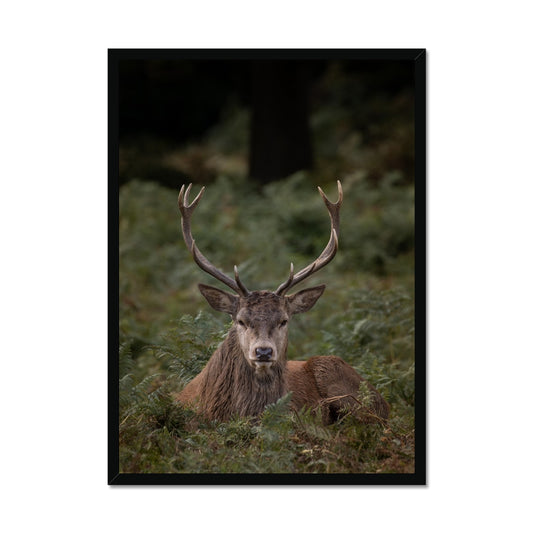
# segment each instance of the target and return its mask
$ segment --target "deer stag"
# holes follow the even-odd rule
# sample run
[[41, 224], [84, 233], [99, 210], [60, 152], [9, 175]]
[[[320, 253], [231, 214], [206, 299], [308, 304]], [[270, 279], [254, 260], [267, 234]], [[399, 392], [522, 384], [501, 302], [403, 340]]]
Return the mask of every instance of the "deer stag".
[[[195, 406], [210, 420], [227, 420], [234, 414], [245, 416], [258, 416], [269, 405], [291, 390], [291, 405], [296, 411], [305, 406], [314, 409], [320, 407], [323, 423], [332, 423], [344, 408], [352, 408], [359, 403], [357, 396], [360, 384], [365, 380], [351, 367], [337, 356], [315, 356], [305, 361], [287, 361], [288, 326], [291, 315], [309, 311], [324, 292], [325, 285], [304, 289], [289, 296], [285, 293], [329, 263], [335, 255], [338, 247], [339, 213], [343, 197], [342, 187], [338, 180], [338, 202], [331, 203], [322, 190], [318, 188], [328, 211], [331, 222], [331, 232], [328, 244], [316, 260], [295, 274], [291, 262], [289, 278], [274, 291], [249, 291], [241, 281], [236, 265], [233, 279], [214, 267], [199, 250], [191, 233], [191, 217], [204, 192], [205, 186], [189, 204], [190, 184], [185, 192], [181, 187], [178, 202], [182, 217], [182, 229], [185, 242], [195, 261], [200, 268], [230, 288], [237, 295], [200, 283], [199, 290], [214, 309], [231, 315], [233, 323], [224, 342], [216, 350], [204, 368], [177, 396], [178, 401]], [[366, 384], [372, 394], [372, 413], [382, 418], [388, 418], [389, 406], [373, 386]]]

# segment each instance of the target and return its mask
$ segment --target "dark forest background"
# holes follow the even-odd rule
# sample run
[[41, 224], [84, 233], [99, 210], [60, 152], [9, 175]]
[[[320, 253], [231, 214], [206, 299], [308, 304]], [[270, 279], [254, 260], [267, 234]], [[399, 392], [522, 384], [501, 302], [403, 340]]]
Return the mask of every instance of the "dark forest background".
[[[300, 170], [312, 171], [326, 168], [336, 160], [335, 172], [352, 171], [354, 167], [367, 170], [369, 179], [379, 179], [388, 171], [400, 171], [405, 181], [412, 181], [414, 169], [414, 67], [412, 61], [239, 60], [199, 61], [175, 60], [125, 60], [120, 62], [119, 101], [119, 128], [122, 151], [120, 179], [122, 183], [134, 178], [151, 179], [174, 188], [184, 177], [208, 181], [215, 177], [218, 167], [212, 156], [241, 158], [239, 171], [260, 184], [284, 178]], [[351, 148], [363, 152], [378, 150], [380, 161], [345, 161], [344, 153]], [[186, 147], [190, 148], [181, 161], [162, 159], [159, 155]]]

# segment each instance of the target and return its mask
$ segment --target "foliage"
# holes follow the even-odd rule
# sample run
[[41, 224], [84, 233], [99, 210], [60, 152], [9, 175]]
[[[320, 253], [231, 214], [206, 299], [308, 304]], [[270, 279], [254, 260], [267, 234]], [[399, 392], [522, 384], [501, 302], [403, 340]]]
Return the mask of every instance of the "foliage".
[[[209, 422], [174, 401], [172, 395], [200, 371], [229, 328], [228, 318], [211, 310], [198, 292], [196, 283], [218, 283], [197, 268], [182, 240], [177, 200], [181, 177], [171, 190], [146, 180], [146, 173], [120, 187], [119, 239], [120, 387], [120, 469], [124, 472], [293, 472], [298, 473], [369, 472], [412, 472], [414, 467], [414, 193], [413, 178], [392, 158], [381, 158], [386, 142], [392, 153], [400, 153], [409, 143], [402, 120], [390, 123], [391, 136], [370, 132], [375, 147], [361, 142], [356, 131], [347, 136], [334, 128], [344, 110], [342, 100], [313, 114], [312, 126], [316, 136], [331, 141], [320, 144], [317, 173], [299, 173], [260, 189], [245, 179], [245, 133], [250, 117], [235, 109], [198, 145], [156, 151], [159, 166], [174, 170], [174, 176], [194, 175], [194, 196], [201, 182], [208, 187], [192, 219], [194, 237], [205, 256], [228, 273], [236, 263], [244, 283], [251, 289], [274, 289], [287, 277], [291, 261], [297, 271], [319, 255], [329, 237], [329, 218], [315, 186], [320, 185], [331, 200], [336, 201], [335, 177], [339, 171], [344, 189], [339, 251], [334, 261], [313, 277], [312, 284], [327, 283], [327, 291], [310, 312], [292, 318], [288, 356], [292, 359], [305, 359], [314, 354], [337, 354], [353, 366], [382, 393], [392, 407], [389, 421], [363, 425], [354, 413], [347, 413], [337, 422], [325, 428], [310, 411], [290, 412], [287, 396], [267, 408], [259, 420], [236, 417], [225, 423]], [[401, 98], [386, 105], [403, 112]], [[129, 160], [128, 175], [134, 178], [136, 166]], [[368, 112], [382, 108], [374, 101]], [[356, 88], [346, 85], [346, 93], [351, 95]]]
[[[324, 427], [312, 413], [288, 411], [289, 396], [268, 407], [259, 421], [237, 417], [223, 424], [206, 421], [173, 400], [172, 395], [200, 371], [228, 330], [228, 317], [210, 311], [197, 292], [195, 281], [208, 281], [195, 266], [180, 239], [176, 202], [178, 194], [153, 184], [133, 182], [121, 188], [120, 238], [120, 339], [119, 359], [120, 379], [120, 467], [122, 472], [295, 472], [299, 473], [364, 472], [412, 472], [414, 461], [414, 355], [413, 280], [408, 274], [413, 250], [402, 253], [393, 244], [406, 229], [391, 223], [391, 233], [373, 241], [373, 246], [387, 259], [383, 267], [389, 274], [384, 278], [372, 270], [374, 251], [342, 249], [332, 265], [315, 277], [328, 283], [328, 291], [311, 312], [293, 318], [289, 357], [301, 359], [316, 353], [337, 354], [359, 370], [384, 395], [393, 409], [388, 423], [364, 424], [348, 413], [332, 426]], [[229, 265], [235, 255], [247, 259], [241, 267], [242, 276], [251, 287], [275, 288], [285, 276], [290, 258], [302, 264], [320, 252], [328, 236], [328, 222], [317, 194], [309, 191], [308, 177], [301, 174], [267, 188], [262, 196], [237, 179], [222, 178], [208, 188], [193, 222], [195, 234], [204, 251], [216, 264]], [[341, 243], [364, 226], [380, 225], [373, 212], [380, 205], [392, 212], [409, 203], [411, 192], [404, 185], [402, 194], [387, 182], [377, 192], [356, 181], [343, 183], [348, 212], [355, 196], [362, 206], [359, 217], [344, 216]], [[361, 257], [356, 275], [345, 267], [356, 256]], [[266, 217], [265, 204], [281, 216]], [[231, 231], [234, 240], [223, 237], [230, 227]], [[255, 284], [261, 274], [265, 276], [263, 284]]]

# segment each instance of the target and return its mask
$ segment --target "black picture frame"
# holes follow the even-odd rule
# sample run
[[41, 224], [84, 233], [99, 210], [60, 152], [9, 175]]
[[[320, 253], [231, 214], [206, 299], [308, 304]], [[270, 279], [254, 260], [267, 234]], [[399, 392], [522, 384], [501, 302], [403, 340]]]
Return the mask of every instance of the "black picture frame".
[[[216, 50], [204, 49], [108, 49], [108, 316], [108, 485], [406, 485], [426, 485], [426, 251], [426, 49], [220, 49]], [[119, 257], [119, 222], [119, 62], [126, 60], [173, 59], [177, 58], [194, 60], [257, 59], [342, 59], [368, 61], [390, 60], [413, 61], [415, 77], [415, 216], [415, 320], [416, 326], [415, 349], [415, 383], [416, 395], [415, 416], [416, 438], [415, 471], [411, 474], [213, 474], [167, 474], [151, 473], [133, 474], [119, 472], [118, 397], [119, 372], [117, 359], [119, 311], [118, 293], [119, 279], [118, 271]]]

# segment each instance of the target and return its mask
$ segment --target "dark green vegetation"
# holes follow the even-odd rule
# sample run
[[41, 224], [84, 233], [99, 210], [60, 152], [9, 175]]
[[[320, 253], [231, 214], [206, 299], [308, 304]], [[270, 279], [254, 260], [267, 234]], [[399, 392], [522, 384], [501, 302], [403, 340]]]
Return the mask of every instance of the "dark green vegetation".
[[[296, 174], [261, 188], [247, 177], [250, 112], [230, 102], [219, 123], [200, 140], [177, 149], [167, 141], [151, 139], [123, 142], [120, 153], [121, 180], [128, 182], [120, 188], [120, 350], [120, 398], [119, 435], [121, 472], [184, 473], [189, 472], [290, 473], [410, 473], [414, 471], [414, 215], [412, 94], [408, 90], [392, 96], [376, 89], [366, 92], [353, 80], [332, 67], [315, 87], [311, 117], [315, 163], [313, 172]], [[333, 202], [337, 197], [335, 180], [341, 178], [344, 192], [338, 254], [330, 264], [297, 289], [325, 283], [328, 289], [310, 312], [295, 316], [290, 325], [289, 359], [304, 359], [317, 354], [340, 356], [376, 386], [392, 407], [389, 421], [365, 426], [350, 412], [337, 423], [324, 428], [308, 412], [290, 413], [287, 397], [267, 408], [260, 420], [236, 418], [226, 423], [207, 422], [170, 398], [201, 370], [230, 326], [229, 318], [212, 310], [197, 290], [197, 283], [218, 284], [198, 268], [183, 243], [177, 202], [179, 186], [193, 180], [192, 199], [203, 184], [208, 187], [192, 219], [193, 232], [200, 249], [215, 265], [230, 274], [235, 263], [247, 288], [275, 290], [287, 277], [291, 260], [297, 271], [319, 255], [330, 235], [329, 217], [315, 186], [320, 185]], [[168, 189], [154, 182], [174, 184]]]
[[[285, 398], [266, 410], [260, 422], [239, 418], [223, 424], [204, 421], [171, 400], [170, 393], [179, 389], [199, 372], [229, 328], [229, 319], [211, 310], [196, 289], [196, 282], [216, 283], [198, 269], [182, 242], [177, 205], [177, 193], [151, 183], [131, 182], [120, 189], [120, 467], [123, 472], [412, 472], [414, 456], [414, 316], [412, 264], [413, 256], [413, 189], [390, 178], [369, 187], [364, 180], [343, 179], [345, 198], [341, 219], [340, 251], [334, 261], [305, 285], [327, 282], [327, 292], [310, 312], [294, 317], [290, 331], [289, 358], [302, 359], [315, 354], [335, 354], [344, 358], [381, 391], [393, 408], [389, 422], [365, 426], [349, 414], [337, 424], [324, 428], [307, 413], [290, 413]], [[260, 195], [245, 180], [222, 178], [210, 184], [193, 220], [195, 235], [206, 256], [229, 273], [234, 260], [240, 267], [241, 276], [249, 287], [275, 289], [286, 277], [291, 259], [297, 269], [318, 255], [329, 237], [329, 219], [309, 176], [297, 175], [283, 182], [273, 183]], [[334, 198], [333, 182], [325, 191]]]

